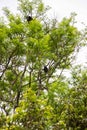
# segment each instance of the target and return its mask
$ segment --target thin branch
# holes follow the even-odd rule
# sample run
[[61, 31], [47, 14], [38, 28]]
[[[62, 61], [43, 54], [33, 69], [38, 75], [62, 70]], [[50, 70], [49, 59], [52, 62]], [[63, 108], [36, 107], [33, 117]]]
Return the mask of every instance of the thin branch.
[[16, 50], [16, 48], [15, 48], [9, 57], [7, 62], [5, 66], [5, 68], [2, 73], [0, 77], [0, 81], [1, 79], [2, 78], [4, 74], [7, 69], [12, 57], [13, 57], [14, 54]]
[[20, 98], [22, 85], [24, 75], [26, 71], [27, 65], [27, 63], [24, 68], [24, 70], [20, 78], [20, 85], [18, 89], [16, 99], [16, 103], [14, 109], [17, 107], [18, 107]]

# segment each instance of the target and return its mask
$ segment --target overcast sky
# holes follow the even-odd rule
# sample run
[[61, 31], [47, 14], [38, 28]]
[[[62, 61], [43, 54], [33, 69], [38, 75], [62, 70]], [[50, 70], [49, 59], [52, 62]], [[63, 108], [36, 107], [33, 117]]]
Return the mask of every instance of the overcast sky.
[[[53, 17], [56, 17], [59, 21], [64, 17], [69, 17], [72, 12], [78, 13], [77, 14], [76, 18], [77, 22], [77, 27], [80, 29], [84, 28], [83, 24], [81, 23], [84, 22], [87, 26], [87, 0], [43, 0], [45, 3], [46, 4], [52, 7], [52, 10], [49, 15]], [[2, 8], [2, 7], [6, 6], [10, 8], [11, 11], [12, 9], [12, 12], [16, 12], [17, 6], [17, 0], [0, 0], [0, 15], [3, 15], [1, 10]], [[79, 59], [78, 57], [78, 62], [82, 62], [82, 63], [86, 61], [87, 57], [87, 49], [81, 49], [83, 50], [79, 53], [81, 53]], [[81, 58], [82, 56], [82, 60]]]
[[58, 19], [62, 19], [63, 17], [70, 16], [70, 13], [75, 12], [78, 14], [76, 18], [76, 19], [78, 22], [78, 26], [79, 28], [83, 28], [83, 25], [80, 23], [84, 22], [86, 25], [87, 21], [87, 0], [44, 0], [45, 2], [46, 3], [50, 5], [51, 5], [52, 9], [53, 7], [53, 12], [55, 12], [55, 16], [56, 15]]

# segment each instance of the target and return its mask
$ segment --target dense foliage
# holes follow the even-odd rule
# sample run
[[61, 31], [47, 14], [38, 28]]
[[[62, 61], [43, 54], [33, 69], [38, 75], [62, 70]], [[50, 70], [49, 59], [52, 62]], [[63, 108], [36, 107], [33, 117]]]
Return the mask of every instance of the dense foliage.
[[[73, 69], [70, 79], [67, 80], [63, 73], [64, 70], [71, 70], [72, 62], [75, 58], [75, 56], [80, 48], [83, 46], [86, 41], [86, 30], [82, 32], [78, 30], [75, 26], [75, 14], [71, 14], [70, 18], [64, 18], [60, 23], [55, 19], [49, 19], [47, 16], [47, 12], [50, 8], [45, 6], [41, 0], [32, 0], [34, 1], [26, 0], [18, 0], [19, 5], [18, 10], [19, 8], [20, 13], [15, 15], [10, 12], [9, 9], [5, 8], [3, 9], [6, 17], [6, 22], [2, 18], [0, 21], [0, 130], [86, 130], [87, 126], [87, 74], [86, 69], [82, 70], [80, 66]], [[33, 20], [27, 21], [27, 16], [31, 16]], [[48, 67], [45, 72], [44, 67]]]

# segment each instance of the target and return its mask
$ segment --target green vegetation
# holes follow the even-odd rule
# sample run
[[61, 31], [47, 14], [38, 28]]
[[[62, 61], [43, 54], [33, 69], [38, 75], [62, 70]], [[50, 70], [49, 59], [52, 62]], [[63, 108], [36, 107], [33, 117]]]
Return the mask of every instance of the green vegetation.
[[[10, 12], [8, 8], [3, 8], [7, 21], [2, 19], [0, 21], [0, 130], [87, 130], [87, 71], [85, 67], [83, 70], [81, 66], [77, 66], [72, 69], [72, 62], [75, 58], [75, 56], [81, 47], [86, 45], [87, 39], [87, 34], [86, 29], [83, 31], [79, 31], [75, 26], [75, 16], [74, 12], [69, 18], [64, 18], [60, 23], [55, 19], [49, 19], [47, 16], [47, 12], [50, 8], [45, 6], [41, 0], [18, 0], [20, 13], [15, 15]], [[64, 76], [63, 71], [66, 70], [71, 70], [71, 77], [68, 79]], [[28, 15], [32, 16], [32, 20], [28, 21], [26, 19]], [[47, 68], [47, 72], [44, 71], [44, 66], [48, 67]]]

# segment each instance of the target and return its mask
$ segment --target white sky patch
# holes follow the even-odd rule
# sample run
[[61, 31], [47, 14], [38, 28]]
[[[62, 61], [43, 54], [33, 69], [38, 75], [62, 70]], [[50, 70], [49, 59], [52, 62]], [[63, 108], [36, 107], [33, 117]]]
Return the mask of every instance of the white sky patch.
[[52, 12], [53, 10], [52, 14], [52, 16], [54, 12], [57, 18], [58, 20], [59, 18], [59, 22], [63, 17], [69, 17], [72, 12], [78, 13], [77, 14], [76, 20], [78, 21], [78, 26], [79, 28], [83, 28], [83, 25], [80, 23], [85, 22], [83, 23], [87, 24], [87, 0], [43, 0], [44, 2], [52, 7]]
[[17, 5], [18, 7], [17, 3], [18, 5], [17, 0], [0, 0], [0, 15], [4, 15], [3, 14], [2, 8], [4, 7], [8, 7], [11, 11], [15, 13], [17, 10]]

